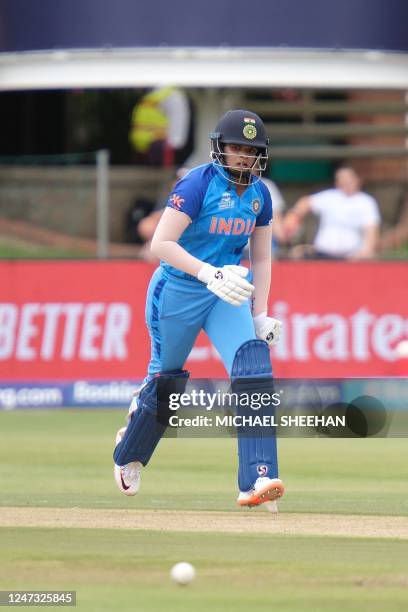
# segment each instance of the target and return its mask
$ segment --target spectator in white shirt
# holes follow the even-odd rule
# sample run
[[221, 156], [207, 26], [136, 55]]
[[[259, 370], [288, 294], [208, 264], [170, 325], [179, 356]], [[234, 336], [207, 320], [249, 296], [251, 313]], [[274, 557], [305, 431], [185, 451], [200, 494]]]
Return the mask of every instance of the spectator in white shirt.
[[[284, 219], [284, 230], [287, 242], [291, 240], [298, 233], [304, 219], [310, 212], [320, 217], [319, 227], [312, 247], [303, 248], [303, 256], [333, 259], [369, 259], [375, 255], [378, 241], [380, 217], [376, 200], [368, 194], [361, 191], [361, 179], [352, 167], [340, 167], [335, 174], [335, 188], [322, 191], [315, 194], [300, 198]], [[298, 249], [297, 256], [302, 252]]]

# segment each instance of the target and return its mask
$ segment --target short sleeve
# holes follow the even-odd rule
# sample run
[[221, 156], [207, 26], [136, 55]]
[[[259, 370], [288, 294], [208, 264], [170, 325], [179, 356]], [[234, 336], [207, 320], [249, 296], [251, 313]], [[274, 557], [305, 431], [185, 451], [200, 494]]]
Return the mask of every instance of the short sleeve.
[[337, 190], [327, 189], [314, 194], [310, 196], [311, 209], [313, 213], [317, 214], [321, 214], [323, 210], [332, 199]]
[[376, 200], [371, 196], [365, 193], [364, 203], [364, 207], [362, 207], [362, 226], [378, 225], [381, 220]]
[[259, 184], [261, 190], [263, 201], [263, 205], [261, 211], [257, 217], [256, 226], [258, 227], [267, 226], [271, 224], [272, 218], [272, 201], [271, 196], [268, 189], [265, 184], [260, 181]]
[[211, 177], [209, 172], [203, 172], [199, 167], [191, 171], [176, 184], [169, 196], [166, 206], [187, 214], [192, 220], [196, 219], [200, 211], [207, 188]]

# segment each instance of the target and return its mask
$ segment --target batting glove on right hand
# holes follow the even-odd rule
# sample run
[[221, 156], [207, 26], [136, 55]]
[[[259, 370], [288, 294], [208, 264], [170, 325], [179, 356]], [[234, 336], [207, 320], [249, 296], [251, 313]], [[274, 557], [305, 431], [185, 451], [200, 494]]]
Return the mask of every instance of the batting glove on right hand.
[[242, 266], [226, 265], [221, 268], [217, 268], [209, 264], [204, 264], [198, 274], [198, 279], [206, 284], [208, 289], [225, 301], [235, 306], [239, 306], [251, 296], [254, 290], [254, 286], [244, 279], [248, 273], [248, 269]]
[[263, 340], [267, 342], [269, 346], [275, 345], [279, 340], [282, 328], [282, 323], [278, 320], [271, 317], [268, 317], [266, 312], [264, 312], [259, 315], [253, 318], [254, 325], [257, 338]]

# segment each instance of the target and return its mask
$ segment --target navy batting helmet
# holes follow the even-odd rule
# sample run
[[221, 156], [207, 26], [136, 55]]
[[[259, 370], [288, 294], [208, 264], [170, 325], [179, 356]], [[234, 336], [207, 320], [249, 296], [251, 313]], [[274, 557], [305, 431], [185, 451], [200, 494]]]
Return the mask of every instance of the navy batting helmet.
[[230, 110], [220, 118], [213, 133], [210, 133], [211, 145], [211, 158], [216, 165], [220, 165], [229, 170], [229, 167], [225, 164], [224, 145], [229, 144], [245, 145], [255, 147], [257, 150], [252, 168], [260, 175], [266, 168], [268, 157], [268, 148], [269, 140], [266, 134], [264, 123], [258, 115], [248, 110]]

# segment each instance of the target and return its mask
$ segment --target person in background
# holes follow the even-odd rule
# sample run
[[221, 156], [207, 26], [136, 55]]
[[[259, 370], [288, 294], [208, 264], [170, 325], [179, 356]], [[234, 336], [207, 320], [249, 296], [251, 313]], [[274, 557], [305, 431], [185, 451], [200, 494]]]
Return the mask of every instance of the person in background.
[[150, 217], [156, 206], [154, 200], [144, 197], [137, 197], [132, 203], [126, 213], [124, 226], [126, 242], [131, 244], [142, 245], [145, 243], [145, 239], [139, 230], [142, 225], [145, 218]]
[[371, 258], [375, 256], [378, 243], [380, 217], [377, 202], [372, 196], [362, 191], [360, 178], [354, 169], [350, 167], [341, 167], [335, 173], [335, 187], [299, 199], [291, 210], [285, 216], [283, 223], [283, 230], [286, 241], [291, 241], [299, 232], [305, 217], [310, 213], [316, 214], [320, 219], [318, 230], [313, 245], [301, 245], [293, 249], [293, 256], [298, 258], [303, 257], [309, 258], [358, 260]]
[[135, 106], [132, 113], [129, 141], [132, 147], [134, 160], [136, 163], [153, 166], [168, 167], [179, 165], [186, 159], [189, 153], [186, 149], [189, 143], [191, 123], [191, 111], [189, 99], [181, 89], [169, 86], [150, 90]]
[[[133, 231], [140, 237], [140, 240], [143, 246], [139, 254], [141, 258], [147, 261], [158, 261], [151, 251], [151, 241], [157, 226], [164, 211], [167, 202], [159, 200], [153, 210], [148, 214], [139, 219]], [[189, 171], [190, 169], [186, 167], [179, 167], [176, 172], [170, 186], [170, 190], [172, 190], [178, 181], [182, 179]]]

